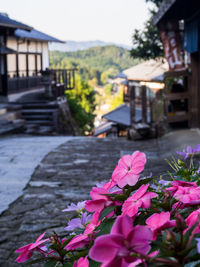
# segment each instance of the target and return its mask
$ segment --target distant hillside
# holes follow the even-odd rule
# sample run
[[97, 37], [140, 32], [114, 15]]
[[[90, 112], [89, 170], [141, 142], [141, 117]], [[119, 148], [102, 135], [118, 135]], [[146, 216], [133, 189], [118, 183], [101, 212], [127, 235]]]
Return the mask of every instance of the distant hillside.
[[[81, 76], [84, 80], [90, 80], [94, 78], [98, 79], [98, 84], [104, 83], [107, 78], [112, 77], [123, 70], [139, 63], [139, 59], [134, 59], [130, 57], [130, 52], [126, 49], [120, 47], [112, 46], [98, 46], [85, 50], [74, 52], [66, 52], [50, 51], [50, 63], [51, 67], [56, 68], [68, 68], [77, 67]], [[102, 75], [104, 76], [102, 79]]]
[[103, 46], [107, 46], [112, 45], [120, 47], [127, 49], [132, 49], [128, 45], [111, 43], [104, 42], [99, 40], [91, 41], [74, 41], [68, 40], [64, 43], [50, 43], [49, 47], [51, 51], [71, 52], [74, 52], [80, 50], [84, 50], [88, 49], [92, 47]]

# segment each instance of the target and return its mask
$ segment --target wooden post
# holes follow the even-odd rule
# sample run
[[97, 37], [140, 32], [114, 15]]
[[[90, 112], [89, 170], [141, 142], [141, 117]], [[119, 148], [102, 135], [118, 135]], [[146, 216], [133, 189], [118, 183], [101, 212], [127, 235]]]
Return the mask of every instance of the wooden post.
[[200, 88], [199, 87], [199, 57], [198, 53], [194, 53], [192, 54], [191, 55], [191, 68], [192, 72], [191, 83], [189, 87], [189, 126], [190, 128], [194, 128], [199, 127], [198, 109], [199, 109], [198, 105], [199, 103], [198, 99], [199, 97], [198, 92]]
[[135, 112], [136, 114], [135, 109], [135, 86], [131, 86], [129, 87], [130, 93], [130, 119], [131, 127], [133, 127], [135, 123]]
[[16, 56], [16, 76], [19, 77], [19, 56], [17, 51]]
[[142, 94], [142, 121], [143, 123], [147, 123], [147, 96], [146, 92], [147, 92], [146, 86], [141, 86]]

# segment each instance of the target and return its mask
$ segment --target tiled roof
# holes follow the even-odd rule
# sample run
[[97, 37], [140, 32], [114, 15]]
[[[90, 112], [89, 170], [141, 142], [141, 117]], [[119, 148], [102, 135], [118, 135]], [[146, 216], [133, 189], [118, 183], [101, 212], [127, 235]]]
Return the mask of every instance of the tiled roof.
[[15, 30], [15, 36], [22, 38], [25, 38], [31, 40], [31, 39], [43, 41], [58, 42], [62, 43], [62, 41], [51, 36], [41, 32], [34, 29], [30, 30], [32, 31], [27, 31], [19, 29]]
[[27, 25], [12, 19], [10, 19], [6, 13], [0, 13], [0, 27], [12, 28], [17, 29], [31, 30], [33, 28]]
[[[165, 72], [169, 70], [169, 67], [167, 61], [164, 59], [155, 60], [151, 59], [152, 60], [145, 61], [142, 63], [125, 70], [123, 72], [127, 77], [128, 80], [137, 81], [144, 81], [148, 82], [152, 81], [156, 81], [160, 82], [160, 79], [164, 73]], [[157, 81], [156, 78], [156, 77], [159, 77]]]
[[[123, 104], [118, 107], [110, 112], [102, 116], [104, 117], [101, 117], [105, 119], [108, 121], [127, 126], [129, 126], [131, 125], [130, 118], [130, 108], [128, 105], [124, 104]], [[140, 108], [136, 108], [136, 122], [137, 122], [141, 121], [142, 117], [142, 111]], [[147, 118], [148, 122], [150, 122], [150, 114], [148, 111]]]

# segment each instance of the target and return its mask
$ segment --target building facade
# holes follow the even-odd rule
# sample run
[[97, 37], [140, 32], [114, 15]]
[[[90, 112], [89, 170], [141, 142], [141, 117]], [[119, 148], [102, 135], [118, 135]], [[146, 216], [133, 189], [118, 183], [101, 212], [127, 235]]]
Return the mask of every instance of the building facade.
[[40, 85], [42, 76], [42, 71], [46, 70], [49, 66], [49, 54], [48, 43], [51, 42], [61, 42], [61, 41], [53, 37], [36, 30], [29, 26], [16, 21], [9, 18], [7, 14], [0, 13], [0, 96], [6, 98], [10, 94], [16, 93], [28, 90], [36, 87]]

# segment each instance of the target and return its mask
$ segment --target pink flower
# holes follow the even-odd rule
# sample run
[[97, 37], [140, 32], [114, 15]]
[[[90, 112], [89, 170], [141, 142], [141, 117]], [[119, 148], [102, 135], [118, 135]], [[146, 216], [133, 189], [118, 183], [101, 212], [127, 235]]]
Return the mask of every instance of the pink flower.
[[176, 180], [178, 181], [174, 181], [171, 183], [172, 187], [166, 188], [166, 190], [171, 192], [172, 194], [173, 196], [174, 194], [178, 189], [179, 186], [184, 187], [197, 187], [197, 186], [196, 182], [192, 182], [180, 181]]
[[97, 212], [93, 214], [93, 217], [91, 223], [87, 225], [85, 230], [84, 233], [74, 237], [67, 245], [65, 248], [65, 249], [70, 250], [74, 250], [74, 249], [83, 247], [91, 242], [91, 240], [93, 240], [94, 231], [96, 227], [100, 224], [99, 217], [100, 213], [98, 212]]
[[137, 214], [139, 208], [149, 208], [151, 199], [156, 197], [159, 196], [155, 193], [151, 192], [146, 192], [149, 186], [149, 184], [145, 185], [143, 185], [138, 189], [136, 193], [135, 193], [125, 201], [122, 207], [122, 215], [128, 214], [131, 218]]
[[[101, 188], [95, 187], [91, 190], [90, 194], [92, 198], [92, 200], [90, 200], [86, 201], [85, 205], [85, 209], [88, 211], [93, 212], [100, 212], [106, 207], [113, 205], [119, 205], [121, 204], [115, 201], [110, 200], [110, 197], [104, 195], [106, 194], [110, 194], [110, 191], [102, 187]], [[118, 191], [114, 193], [120, 193], [122, 192], [118, 190]]]
[[200, 209], [199, 209], [195, 211], [194, 211], [186, 218], [186, 222], [188, 226], [188, 227], [185, 231], [185, 232], [189, 230], [189, 228], [193, 226], [195, 223], [199, 222], [199, 223], [195, 229], [194, 228], [194, 232], [195, 234], [200, 233]]
[[86, 256], [85, 258], [81, 257], [78, 261], [79, 262], [75, 262], [73, 266], [74, 267], [89, 267], [89, 262]]
[[146, 221], [146, 223], [148, 226], [153, 232], [153, 240], [156, 240], [157, 236], [157, 234], [161, 232], [161, 230], [172, 227], [174, 227], [176, 226], [176, 222], [175, 220], [171, 220], [170, 222], [170, 212], [162, 212], [159, 214], [160, 213], [156, 213], [149, 217]]
[[136, 184], [138, 180], [139, 176], [139, 173], [142, 172], [146, 163], [146, 158], [145, 154], [138, 151], [137, 151], [130, 155], [126, 155], [121, 158], [118, 163], [112, 175], [112, 180], [121, 188], [122, 188], [128, 184], [128, 185], [132, 186]]
[[136, 253], [147, 254], [150, 249], [150, 242], [152, 239], [152, 231], [148, 227], [144, 226], [136, 225], [138, 226], [133, 227], [131, 218], [126, 215], [124, 216], [119, 216], [116, 220], [111, 230], [110, 234], [101, 236], [96, 239], [93, 246], [90, 250], [89, 254], [90, 258], [98, 262], [102, 262], [104, 267], [118, 266], [123, 267], [128, 267], [130, 263], [132, 263], [138, 259], [136, 259], [129, 255], [132, 253]]
[[185, 204], [193, 205], [195, 204], [199, 204], [200, 202], [200, 187], [185, 187], [179, 186], [177, 190], [174, 194], [173, 197], [177, 200]]
[[41, 245], [48, 241], [50, 240], [48, 239], [41, 240], [45, 234], [44, 232], [43, 234], [38, 237], [35, 243], [31, 243], [16, 250], [17, 253], [21, 253], [17, 259], [15, 260], [19, 263], [26, 261], [33, 256], [33, 251], [39, 251], [41, 253], [45, 252], [45, 247]]
[[101, 212], [103, 210], [105, 205], [108, 201], [108, 197], [102, 194], [108, 194], [110, 193], [107, 189], [103, 188], [93, 187], [90, 193], [92, 200], [90, 200], [86, 201], [85, 205], [85, 209], [88, 211], [92, 212], [96, 211]]

